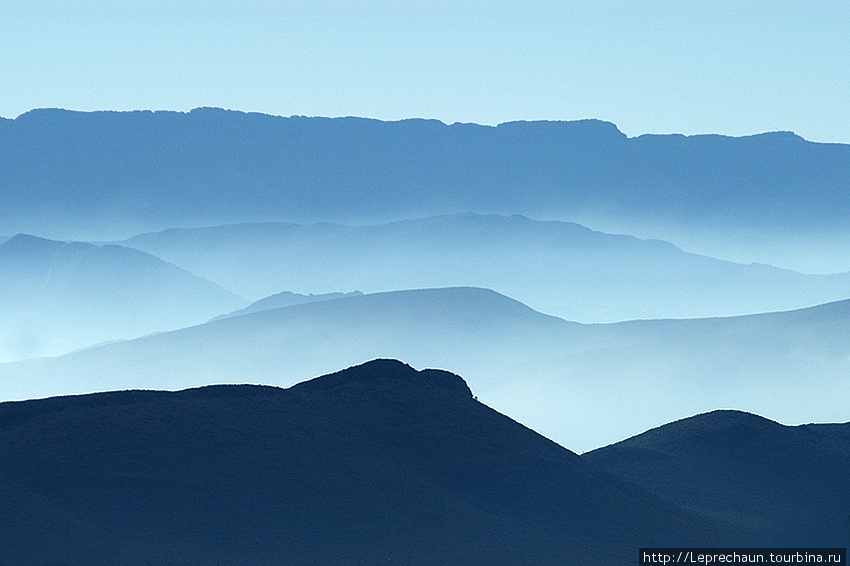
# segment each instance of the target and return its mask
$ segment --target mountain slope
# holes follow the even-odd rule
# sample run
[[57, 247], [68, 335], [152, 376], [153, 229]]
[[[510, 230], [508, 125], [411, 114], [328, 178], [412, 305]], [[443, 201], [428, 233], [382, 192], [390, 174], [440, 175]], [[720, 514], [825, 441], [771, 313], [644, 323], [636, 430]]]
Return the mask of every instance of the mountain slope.
[[616, 444], [585, 453], [582, 458], [620, 477], [643, 487], [668, 500], [697, 511], [734, 520], [761, 530], [774, 533], [773, 545], [831, 547], [845, 546], [850, 540], [850, 483], [847, 476], [850, 464], [850, 424], [785, 426], [752, 414], [735, 411], [715, 411], [667, 424]]
[[[220, 319], [201, 325], [76, 352], [60, 358], [32, 360], [11, 364], [0, 364], [0, 399], [17, 399], [130, 388], [176, 389], [213, 383], [253, 382], [290, 386], [306, 375], [322, 374], [372, 358], [409, 356], [410, 362], [425, 365], [430, 359], [448, 368], [448, 362], [479, 358], [474, 345], [479, 344], [493, 364], [509, 361], [517, 352], [545, 342], [547, 335], [560, 337], [562, 327], [578, 326], [534, 311], [518, 302], [489, 290], [472, 288], [449, 288], [390, 292], [333, 299]], [[503, 347], [507, 359], [495, 352]]]
[[167, 231], [134, 237], [121, 244], [152, 253], [252, 300], [286, 289], [303, 293], [358, 289], [367, 292], [429, 287], [472, 286], [495, 289], [547, 313], [582, 322], [607, 322], [640, 318], [678, 318], [732, 315], [793, 309], [850, 297], [850, 274], [813, 276], [759, 265], [742, 265], [687, 253], [667, 243], [601, 233], [571, 223], [534, 221], [518, 216], [483, 216], [466, 214], [419, 219], [372, 226], [253, 224]]
[[573, 450], [585, 451], [631, 436], [658, 424], [718, 408], [743, 408], [785, 423], [846, 421], [850, 384], [850, 300], [798, 311], [721, 319], [641, 321], [602, 325], [582, 325], [547, 316], [494, 292], [470, 287], [383, 293], [325, 301], [243, 315], [172, 332], [99, 347], [56, 358], [0, 365], [0, 399], [17, 399], [127, 388], [178, 389], [212, 383], [262, 383], [288, 386], [308, 375], [317, 375], [378, 357], [401, 358], [419, 366], [451, 367], [463, 374], [483, 401]]
[[135, 337], [155, 331], [169, 330], [206, 321], [212, 316], [244, 305], [244, 301], [214, 284], [143, 252], [115, 245], [97, 246], [81, 243], [65, 243], [20, 234], [0, 245], [0, 361], [40, 355], [54, 355], [107, 340]]
[[416, 119], [392, 122], [355, 118], [280, 117], [203, 108], [188, 112], [74, 112], [52, 109], [33, 110], [7, 122], [0, 132], [0, 170], [4, 171], [0, 197], [5, 204], [0, 221], [12, 230], [45, 233], [43, 229], [107, 231], [252, 221], [365, 222], [468, 211], [564, 218], [583, 212], [641, 220], [807, 229], [847, 224], [848, 204], [844, 197], [850, 170], [850, 145], [810, 143], [786, 131], [745, 137], [664, 135], [628, 138], [612, 124], [595, 120], [568, 122], [511, 122], [494, 127]]
[[[172, 393], [132, 391], [0, 404], [0, 448], [3, 452], [0, 494], [13, 494], [0, 509], [0, 564], [23, 566], [53, 562], [72, 564], [294, 564], [326, 566], [356, 564], [466, 565], [631, 564], [641, 544], [739, 544], [747, 534], [666, 504], [584, 462], [581, 458], [475, 401], [461, 377], [436, 369], [418, 372], [398, 361], [378, 360], [284, 390], [249, 386], [218, 386]], [[40, 515], [50, 501], [46, 522]]]
[[362, 293], [358, 291], [347, 293], [336, 292], [316, 295], [316, 294], [303, 295], [285, 291], [255, 301], [246, 307], [242, 309], [223, 315], [213, 318], [216, 319], [237, 316], [267, 310], [332, 299], [345, 298], [343, 297], [362, 295]]

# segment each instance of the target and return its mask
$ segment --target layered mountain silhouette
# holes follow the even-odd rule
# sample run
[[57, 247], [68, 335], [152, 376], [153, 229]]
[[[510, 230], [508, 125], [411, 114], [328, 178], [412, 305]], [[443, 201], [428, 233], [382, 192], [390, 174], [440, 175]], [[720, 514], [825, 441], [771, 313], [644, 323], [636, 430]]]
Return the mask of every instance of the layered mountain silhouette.
[[278, 308], [332, 299], [344, 298], [350, 296], [356, 296], [364, 294], [358, 291], [353, 291], [349, 293], [343, 293], [339, 292], [319, 294], [311, 294], [305, 295], [284, 291], [256, 301], [244, 308], [215, 318], [216, 319], [236, 316]]
[[179, 389], [213, 383], [259, 383], [289, 386], [309, 376], [322, 374], [378, 357], [400, 358], [420, 367], [450, 367], [463, 374], [483, 401], [573, 450], [584, 451], [620, 440], [661, 423], [718, 408], [743, 407], [783, 423], [846, 421], [850, 390], [847, 386], [847, 360], [850, 355], [850, 300], [797, 311], [741, 317], [686, 320], [668, 320], [582, 325], [542, 314], [494, 291], [472, 288], [447, 288], [371, 294], [297, 305], [237, 316], [189, 328], [95, 348], [60, 357], [0, 365], [0, 398], [7, 400], [128, 388]]
[[[517, 345], [528, 349], [548, 335], [556, 336], [560, 328], [578, 326], [532, 310], [519, 302], [489, 290], [473, 288], [447, 288], [380, 293], [320, 301], [219, 319], [197, 326], [106, 345], [55, 358], [0, 365], [0, 400], [16, 399], [129, 388], [179, 389], [213, 383], [264, 383], [289, 386], [309, 376], [323, 374], [373, 358], [406, 356], [414, 364], [450, 366], [449, 362], [478, 357], [474, 345], [489, 356], [501, 345], [509, 358], [516, 356]], [[492, 356], [494, 362], [504, 358]]]
[[0, 120], [0, 198], [4, 203], [0, 223], [15, 232], [46, 233], [43, 228], [101, 234], [249, 221], [367, 222], [462, 212], [513, 214], [569, 219], [581, 213], [641, 220], [795, 229], [847, 226], [846, 178], [850, 177], [850, 145], [810, 143], [787, 131], [745, 137], [654, 135], [627, 138], [614, 124], [593, 120], [570, 122], [511, 122], [494, 127], [416, 119], [390, 122], [358, 118], [284, 117], [202, 108], [188, 112], [76, 112], [54, 109], [32, 110], [13, 120]]
[[774, 545], [790, 546], [843, 547], [850, 543], [850, 480], [850, 423], [785, 426], [756, 415], [737, 411], [714, 411], [667, 424], [616, 444], [584, 454], [583, 458], [620, 477], [684, 507], [751, 527], [765, 534], [772, 533]]
[[835, 275], [807, 275], [761, 265], [742, 265], [687, 253], [670, 244], [596, 232], [573, 223], [533, 221], [519, 216], [476, 215], [464, 214], [367, 226], [268, 224], [235, 225], [197, 229], [174, 229], [135, 237], [121, 243], [147, 252], [182, 267], [253, 301], [285, 289], [302, 293], [359, 289], [364, 292], [467, 285], [496, 289], [543, 312], [582, 322], [608, 322], [640, 318], [673, 318], [719, 316], [794, 309], [850, 297], [850, 273]]
[[[629, 138], [607, 122], [513, 122], [494, 127], [423, 120], [281, 117], [204, 108], [187, 112], [82, 112], [36, 109], [0, 126], [0, 402], [0, 417], [0, 566], [180, 564], [354, 564], [463, 565], [634, 564], [639, 546], [846, 546], [850, 541], [850, 424], [777, 424], [845, 422], [850, 404], [850, 272], [845, 245], [850, 235], [850, 145], [810, 143], [787, 131], [744, 137], [664, 135]], [[827, 274], [809, 276], [763, 262]]]
[[96, 246], [91, 244], [58, 242], [19, 234], [0, 245], [0, 361], [43, 355], [54, 355], [108, 340], [130, 338], [157, 331], [170, 330], [207, 321], [212, 316], [245, 304], [244, 300], [210, 282], [143, 252], [115, 245]]
[[614, 476], [475, 400], [461, 377], [442, 370], [417, 370], [394, 360], [377, 360], [286, 389], [252, 386], [214, 386], [177, 392], [129, 391], [0, 404], [0, 495], [0, 564], [20, 566], [47, 564], [126, 565], [162, 563], [192, 564], [411, 565], [488, 565], [634, 564], [640, 545], [755, 545], [761, 540], [747, 529], [680, 508]]

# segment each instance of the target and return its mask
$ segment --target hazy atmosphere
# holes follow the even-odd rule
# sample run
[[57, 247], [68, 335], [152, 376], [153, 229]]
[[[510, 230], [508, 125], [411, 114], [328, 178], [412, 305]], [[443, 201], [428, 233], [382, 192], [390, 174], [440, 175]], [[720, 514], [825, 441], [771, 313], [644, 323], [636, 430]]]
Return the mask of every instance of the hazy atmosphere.
[[750, 2], [649, 0], [555, 1], [390, 1], [374, 0], [298, 1], [160, 0], [121, 2], [109, 0], [9, 0], [0, 5], [0, 71], [0, 117], [13, 118], [33, 108], [57, 107], [81, 110], [188, 109], [210, 106], [280, 115], [358, 116], [390, 120], [418, 117], [493, 125], [514, 120], [570, 120], [593, 118], [614, 122], [629, 136], [651, 133], [746, 135], [788, 129], [811, 141], [850, 143], [850, 78], [848, 74], [850, 6], [842, 0], [755, 0]]
[[319, 565], [635, 566], [640, 548], [841, 549], [850, 545], [850, 209], [850, 4], [843, 1], [522, 1], [10, 1], [0, 8], [0, 566]]

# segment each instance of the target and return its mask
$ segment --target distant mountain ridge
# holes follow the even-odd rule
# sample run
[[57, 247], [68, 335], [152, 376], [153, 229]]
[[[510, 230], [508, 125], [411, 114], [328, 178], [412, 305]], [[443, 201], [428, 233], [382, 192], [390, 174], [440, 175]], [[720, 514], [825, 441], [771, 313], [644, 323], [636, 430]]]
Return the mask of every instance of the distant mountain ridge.
[[201, 107], [190, 112], [76, 112], [53, 109], [34, 110], [0, 124], [0, 200], [4, 201], [0, 223], [14, 231], [48, 234], [45, 229], [113, 233], [248, 221], [371, 222], [458, 212], [496, 213], [565, 218], [583, 212], [636, 219], [792, 228], [846, 226], [850, 205], [844, 196], [850, 172], [850, 145], [810, 143], [786, 131], [745, 137], [657, 135], [628, 138], [612, 124], [595, 120], [568, 122], [509, 122], [495, 127], [417, 119], [389, 122], [359, 118], [281, 117]]
[[226, 314], [214, 317], [213, 320], [268, 310], [272, 309], [328, 300], [362, 295], [364, 293], [357, 291], [346, 293], [339, 292], [320, 294], [311, 294], [305, 295], [285, 291], [253, 302], [248, 307]]
[[491, 288], [547, 313], [582, 322], [608, 322], [642, 318], [677, 318], [723, 316], [795, 309], [850, 297], [850, 274], [808, 275], [762, 265], [743, 265], [684, 252], [670, 243], [599, 232], [574, 223], [532, 220], [521, 216], [458, 214], [363, 226], [328, 224], [255, 223], [191, 229], [174, 229], [136, 236], [120, 243], [152, 254], [210, 280], [248, 299], [258, 299], [286, 289], [301, 293], [322, 293], [354, 288], [369, 293], [404, 289], [467, 286]]
[[51, 563], [124, 566], [174, 562], [185, 566], [223, 564], [330, 566], [404, 564], [415, 566], [467, 565], [472, 566], [626, 565], [634, 562], [639, 546], [758, 544], [748, 530], [677, 507], [613, 476], [475, 400], [461, 376], [442, 370], [418, 371], [396, 360], [376, 360], [285, 389], [253, 386], [214, 386], [176, 392], [128, 391], [0, 404], [0, 541], [0, 565], [31, 566]]
[[18, 399], [129, 388], [178, 389], [212, 383], [258, 383], [288, 386], [304, 379], [379, 357], [404, 359], [420, 367], [449, 367], [463, 375], [484, 402], [571, 449], [582, 451], [620, 440], [657, 424], [722, 407], [742, 408], [785, 423], [846, 420], [850, 394], [846, 362], [850, 357], [850, 300], [797, 311], [712, 319], [635, 321], [615, 324], [577, 324], [539, 313], [521, 303], [487, 289], [446, 288], [368, 294], [268, 310], [78, 352], [57, 358], [0, 364], [0, 399]]
[[66, 243], [20, 234], [0, 244], [0, 361], [65, 353], [71, 350], [110, 340], [136, 337], [156, 331], [170, 330], [203, 322], [220, 312], [244, 305], [244, 300], [212, 283], [144, 252], [116, 245], [97, 246], [79, 242]]
[[210, 383], [254, 382], [291, 386], [308, 375], [322, 374], [372, 358], [403, 356], [423, 366], [428, 358], [465, 355], [476, 341], [489, 353], [494, 345], [517, 340], [530, 345], [543, 334], [576, 325], [535, 311], [521, 303], [489, 290], [472, 288], [412, 290], [352, 296], [265, 310], [240, 316], [223, 318], [196, 326], [76, 352], [66, 357], [0, 364], [0, 399], [6, 400], [126, 388], [180, 389]]

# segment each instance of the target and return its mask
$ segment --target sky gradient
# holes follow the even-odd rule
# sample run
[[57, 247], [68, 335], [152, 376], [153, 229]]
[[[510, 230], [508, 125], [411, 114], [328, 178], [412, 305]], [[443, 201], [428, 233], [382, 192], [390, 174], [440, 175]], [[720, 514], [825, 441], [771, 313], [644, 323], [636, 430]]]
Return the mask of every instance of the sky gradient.
[[519, 1], [515, 2], [316, 0], [310, 2], [162, 1], [141, 2], [5, 0], [0, 7], [0, 117], [13, 118], [35, 107], [59, 107], [79, 110], [188, 109], [211, 106], [281, 115], [358, 116], [392, 120], [414, 117], [492, 124], [515, 120], [568, 120], [596, 118], [613, 122], [629, 137], [646, 133], [717, 133], [735, 136], [789, 129], [812, 141], [850, 143], [850, 3], [845, 0], [777, 1]]

